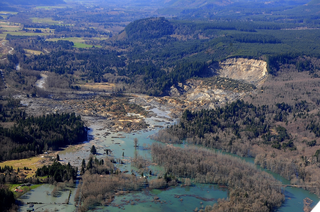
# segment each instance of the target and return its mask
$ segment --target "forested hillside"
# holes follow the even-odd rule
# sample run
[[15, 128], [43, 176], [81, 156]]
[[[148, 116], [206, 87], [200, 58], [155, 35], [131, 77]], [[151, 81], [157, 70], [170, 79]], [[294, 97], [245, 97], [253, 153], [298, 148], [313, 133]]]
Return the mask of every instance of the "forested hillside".
[[45, 115], [37, 117], [27, 117], [27, 114], [21, 109], [17, 108], [17, 102], [13, 100], [9, 100], [5, 105], [0, 105], [0, 118], [2, 122], [0, 129], [1, 145], [2, 145], [0, 161], [25, 158], [40, 154], [50, 149], [57, 149], [61, 147], [83, 141], [87, 135], [86, 130], [80, 116], [76, 116], [74, 113], [70, 114], [57, 114]]
[[274, 76], [270, 76], [258, 92], [247, 96], [244, 101], [237, 101], [215, 109], [196, 111], [185, 110], [178, 124], [160, 131], [152, 138], [167, 143], [180, 143], [198, 145], [222, 150], [243, 156], [255, 157], [255, 162], [260, 165], [282, 175], [282, 176], [294, 183], [319, 195], [319, 187], [315, 185], [319, 171], [319, 146], [320, 138], [319, 100], [317, 92], [319, 88], [319, 69], [315, 67], [319, 66], [319, 59], [306, 57], [298, 59], [283, 59], [282, 63], [278, 63], [278, 68]]
[[[277, 64], [288, 58], [293, 61], [302, 56], [319, 56], [320, 44], [313, 38], [319, 36], [319, 30], [285, 30], [285, 29], [298, 27], [301, 23], [277, 23], [228, 20], [200, 21], [171, 20], [163, 18], [148, 18], [135, 21], [127, 25], [122, 33], [109, 40], [98, 40], [90, 37], [106, 35], [95, 29], [88, 30], [83, 34], [83, 30], [74, 26], [64, 26], [36, 24], [25, 24], [24, 29], [35, 27], [42, 29], [48, 28], [54, 32], [54, 37], [70, 36], [69, 40], [52, 41], [39, 36], [19, 36], [8, 33], [7, 38], [15, 49], [15, 54], [8, 57], [9, 63], [0, 66], [7, 71], [18, 87], [34, 93], [34, 88], [30, 84], [31, 80], [27, 80], [31, 74], [30, 69], [38, 72], [49, 71], [56, 74], [56, 78], [63, 79], [65, 88], [74, 88], [79, 89], [81, 84], [90, 82], [98, 83], [103, 82], [118, 83], [122, 91], [136, 92], [159, 96], [166, 95], [171, 86], [193, 77], [209, 77], [214, 74], [208, 68], [212, 62], [219, 61], [229, 58], [236, 57], [263, 59], [268, 62], [268, 69], [271, 74], [277, 73]], [[77, 48], [71, 40], [80, 33], [88, 39], [87, 43], [95, 44], [90, 48]], [[32, 49], [43, 53], [29, 56], [26, 49]], [[22, 72], [11, 71], [19, 61]], [[303, 25], [317, 26], [316, 22], [309, 22]], [[301, 63], [301, 68], [309, 66]], [[296, 37], [301, 38], [296, 43]], [[50, 50], [50, 54], [44, 52]]]

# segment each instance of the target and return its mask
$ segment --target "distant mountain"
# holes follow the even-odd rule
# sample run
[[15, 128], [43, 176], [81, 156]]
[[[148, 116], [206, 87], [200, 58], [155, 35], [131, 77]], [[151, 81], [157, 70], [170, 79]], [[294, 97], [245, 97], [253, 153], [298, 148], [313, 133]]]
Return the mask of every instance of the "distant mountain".
[[[209, 18], [213, 16], [220, 16], [227, 17], [225, 16], [241, 17], [249, 15], [266, 14], [276, 13], [294, 9], [297, 7], [302, 7], [305, 5], [315, 5], [319, 4], [319, 0], [124, 0], [120, 1], [112, 0], [97, 0], [106, 5], [129, 7], [148, 8], [158, 9], [157, 11], [160, 16], [168, 16], [172, 15], [185, 18], [196, 18], [198, 17]], [[298, 8], [297, 12], [302, 8]], [[316, 10], [313, 7], [312, 10]]]
[[253, 8], [257, 5], [274, 6], [278, 7], [279, 6], [296, 6], [306, 4], [311, 0], [124, 0], [120, 1], [110, 0], [101, 0], [101, 2], [110, 3], [114, 4], [117, 1], [119, 5], [134, 6], [145, 6], [143, 7], [156, 6], [166, 8], [171, 7], [169, 8], [191, 9], [200, 8], [209, 5], [221, 6], [221, 7], [225, 6], [229, 6], [235, 4], [251, 5]]
[[51, 5], [64, 4], [66, 3], [62, 0], [2, 0], [1, 3], [3, 5], [11, 6], [24, 5]]
[[304, 15], [308, 16], [312, 14], [307, 14], [306, 11], [311, 11], [315, 15], [319, 12], [318, 8], [320, 7], [319, 0], [249, 0], [167, 0], [162, 3], [162, 7], [158, 11], [159, 14], [164, 16], [172, 14], [181, 18], [202, 18], [209, 19], [222, 17], [227, 18], [237, 18], [260, 15], [269, 14], [286, 14], [290, 15], [296, 13], [297, 16], [301, 11]]

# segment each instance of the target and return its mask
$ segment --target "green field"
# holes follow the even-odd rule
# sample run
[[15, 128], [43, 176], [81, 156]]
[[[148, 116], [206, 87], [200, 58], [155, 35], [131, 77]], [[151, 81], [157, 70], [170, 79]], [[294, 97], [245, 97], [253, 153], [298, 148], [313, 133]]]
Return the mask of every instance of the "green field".
[[46, 39], [46, 41], [52, 41], [65, 40], [76, 43], [83, 43], [86, 41], [82, 38], [78, 37], [67, 37], [65, 38], [54, 38]]
[[[74, 43], [74, 47], [79, 48], [90, 48], [94, 46], [92, 45], [90, 45], [82, 43]], [[95, 46], [98, 47], [102, 47], [100, 46]]]
[[[85, 42], [84, 38], [74, 37], [69, 37], [67, 38], [57, 38], [47, 39], [47, 41], [51, 41], [66, 40], [74, 43], [74, 47], [79, 48], [90, 48], [94, 46], [92, 45], [85, 44]], [[99, 48], [102, 46], [98, 46], [98, 45], [94, 47], [99, 47]]]
[[[1, 35], [0, 33], [0, 38], [4, 39], [6, 36], [8, 34], [22, 36], [40, 36], [49, 35], [54, 33], [54, 31], [53, 29], [45, 28], [47, 29], [33, 28], [28, 28], [31, 30], [39, 29], [42, 30], [47, 30], [47, 32], [39, 33], [35, 33], [31, 31], [29, 32], [21, 31], [21, 26], [15, 23], [0, 22], [0, 28], [1, 30], [5, 30]], [[50, 32], [51, 30], [51, 34]]]
[[2, 11], [0, 11], [0, 15], [5, 14], [10, 14], [15, 15], [13, 14], [18, 14], [18, 12]]
[[0, 29], [5, 30], [9, 32], [12, 32], [20, 30], [20, 26], [12, 26], [0, 25], [1, 28]]

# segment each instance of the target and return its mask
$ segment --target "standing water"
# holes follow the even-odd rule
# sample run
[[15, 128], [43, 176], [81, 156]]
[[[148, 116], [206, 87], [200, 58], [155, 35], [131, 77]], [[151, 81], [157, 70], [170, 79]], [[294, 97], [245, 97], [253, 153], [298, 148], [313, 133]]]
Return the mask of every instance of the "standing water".
[[[228, 193], [225, 188], [221, 188], [216, 185], [204, 184], [196, 184], [195, 186], [187, 187], [180, 187], [180, 186], [162, 190], [156, 189], [135, 192], [122, 196], [116, 196], [114, 200], [110, 206], [102, 207], [95, 207], [92, 211], [119, 211], [124, 209], [130, 211], [192, 211], [196, 208], [200, 209], [206, 206], [215, 204], [219, 198], [227, 198]], [[72, 165], [80, 166], [81, 162], [83, 158], [87, 159], [90, 153], [89, 151], [92, 145], [96, 146], [98, 153], [98, 158], [105, 158], [104, 149], [111, 149], [114, 157], [126, 161], [124, 165], [116, 165], [120, 170], [127, 171], [136, 170], [131, 165], [130, 160], [137, 154], [146, 158], [151, 159], [150, 151], [148, 146], [156, 142], [148, 137], [157, 132], [159, 128], [154, 128], [131, 133], [112, 133], [107, 136], [103, 136], [109, 130], [101, 128], [101, 123], [97, 122], [89, 127], [92, 127], [90, 132], [92, 139], [88, 142], [83, 144], [83, 147], [73, 152], [65, 152], [59, 153], [61, 159], [65, 162], [71, 162]], [[61, 196], [55, 198], [48, 194], [55, 188], [50, 185], [43, 185], [29, 192], [19, 199], [24, 202], [28, 202], [35, 201], [44, 203], [40, 210], [44, 209], [64, 211], [75, 211], [74, 200], [74, 196], [76, 189], [72, 190], [69, 204], [62, 204], [65, 200], [65, 193], [61, 193]], [[287, 212], [298, 212], [303, 211], [303, 199], [307, 197], [314, 201], [315, 205], [319, 200], [317, 196], [309, 192], [299, 188], [285, 187], [284, 192], [286, 198], [284, 204], [276, 211]], [[153, 108], [153, 112], [157, 113], [157, 117], [149, 118], [145, 121], [151, 126], [165, 126], [169, 124], [168, 113]], [[262, 169], [271, 174], [278, 180], [285, 184], [290, 184], [287, 180], [275, 173]], [[161, 167], [153, 166], [150, 168], [155, 172], [161, 172]], [[254, 158], [241, 158], [247, 162], [253, 163]], [[137, 138], [139, 147], [134, 148], [134, 138]], [[20, 208], [20, 211], [26, 211], [27, 205]]]

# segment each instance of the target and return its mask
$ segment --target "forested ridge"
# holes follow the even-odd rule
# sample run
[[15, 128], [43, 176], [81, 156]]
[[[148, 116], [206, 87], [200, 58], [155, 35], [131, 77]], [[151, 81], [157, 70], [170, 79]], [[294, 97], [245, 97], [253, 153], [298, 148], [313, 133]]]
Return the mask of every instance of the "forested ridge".
[[[9, 64], [2, 65], [2, 69], [13, 75], [14, 81], [21, 87], [31, 91], [35, 89], [26, 82], [31, 82], [23, 77], [29, 78], [29, 71], [33, 70], [37, 72], [50, 71], [57, 75], [56, 79], [64, 79], [64, 88], [74, 88], [79, 89], [81, 84], [91, 82], [97, 83], [101, 82], [116, 83], [121, 87], [121, 91], [142, 93], [159, 96], [166, 95], [171, 86], [194, 77], [209, 77], [213, 74], [208, 68], [212, 62], [219, 61], [229, 58], [238, 57], [267, 60], [269, 73], [276, 74], [279, 69], [279, 65], [288, 60], [297, 64], [301, 70], [307, 70], [308, 64], [299, 62], [301, 57], [308, 56], [318, 57], [320, 47], [318, 42], [314, 42], [313, 38], [318, 36], [320, 30], [284, 30], [288, 28], [294, 28], [299, 24], [293, 23], [271, 23], [267, 21], [229, 20], [197, 21], [169, 19], [160, 17], [140, 19], [132, 22], [125, 27], [122, 33], [107, 40], [91, 39], [90, 36], [105, 36], [101, 30], [92, 29], [87, 31], [84, 36], [79, 27], [68, 25], [61, 26], [55, 25], [29, 23], [24, 25], [25, 31], [34, 27], [38, 29], [48, 28], [54, 32], [49, 37], [65, 38], [69, 39], [85, 37], [87, 43], [97, 47], [87, 48], [76, 48], [73, 42], [65, 40], [49, 41], [42, 36], [21, 36], [8, 34], [7, 38], [15, 49], [15, 54], [12, 56], [8, 55]], [[27, 55], [26, 49], [32, 49], [43, 52], [39, 55]], [[25, 72], [14, 73], [13, 69], [18, 62]], [[299, 37], [299, 42], [295, 41], [294, 37]]]
[[[4, 126], [0, 126], [0, 133], [2, 146], [0, 159], [1, 161], [5, 160], [18, 159], [34, 156], [50, 149], [54, 149], [79, 142], [86, 139], [86, 129], [80, 116], [76, 116], [74, 113], [68, 114], [52, 114], [35, 117], [32, 116], [28, 117], [24, 110], [18, 108], [16, 104], [20, 104], [15, 100], [9, 99], [5, 105], [0, 105], [0, 117]], [[11, 127], [5, 127], [7, 123], [13, 123], [15, 124]]]
[[[128, 85], [129, 89], [140, 88], [139, 91], [153, 95], [162, 95], [166, 93], [171, 86], [180, 82], [183, 82], [189, 78], [207, 75], [207, 64], [202, 62], [183, 62], [175, 64], [170, 73], [168, 73], [151, 62], [139, 62], [127, 61], [125, 57], [120, 53], [113, 51], [98, 49], [94, 49], [92, 50], [82, 50], [78, 52], [68, 51], [59, 51], [55, 52], [50, 55], [44, 55], [34, 56], [31, 58], [25, 58], [19, 61], [25, 69], [30, 70], [44, 71], [48, 70], [60, 75], [79, 75], [81, 80], [91, 80], [97, 83], [102, 82], [111, 82], [124, 83]], [[14, 58], [10, 58], [10, 62], [14, 60]], [[69, 83], [72, 85], [73, 81]], [[22, 49], [21, 56], [23, 53]]]

